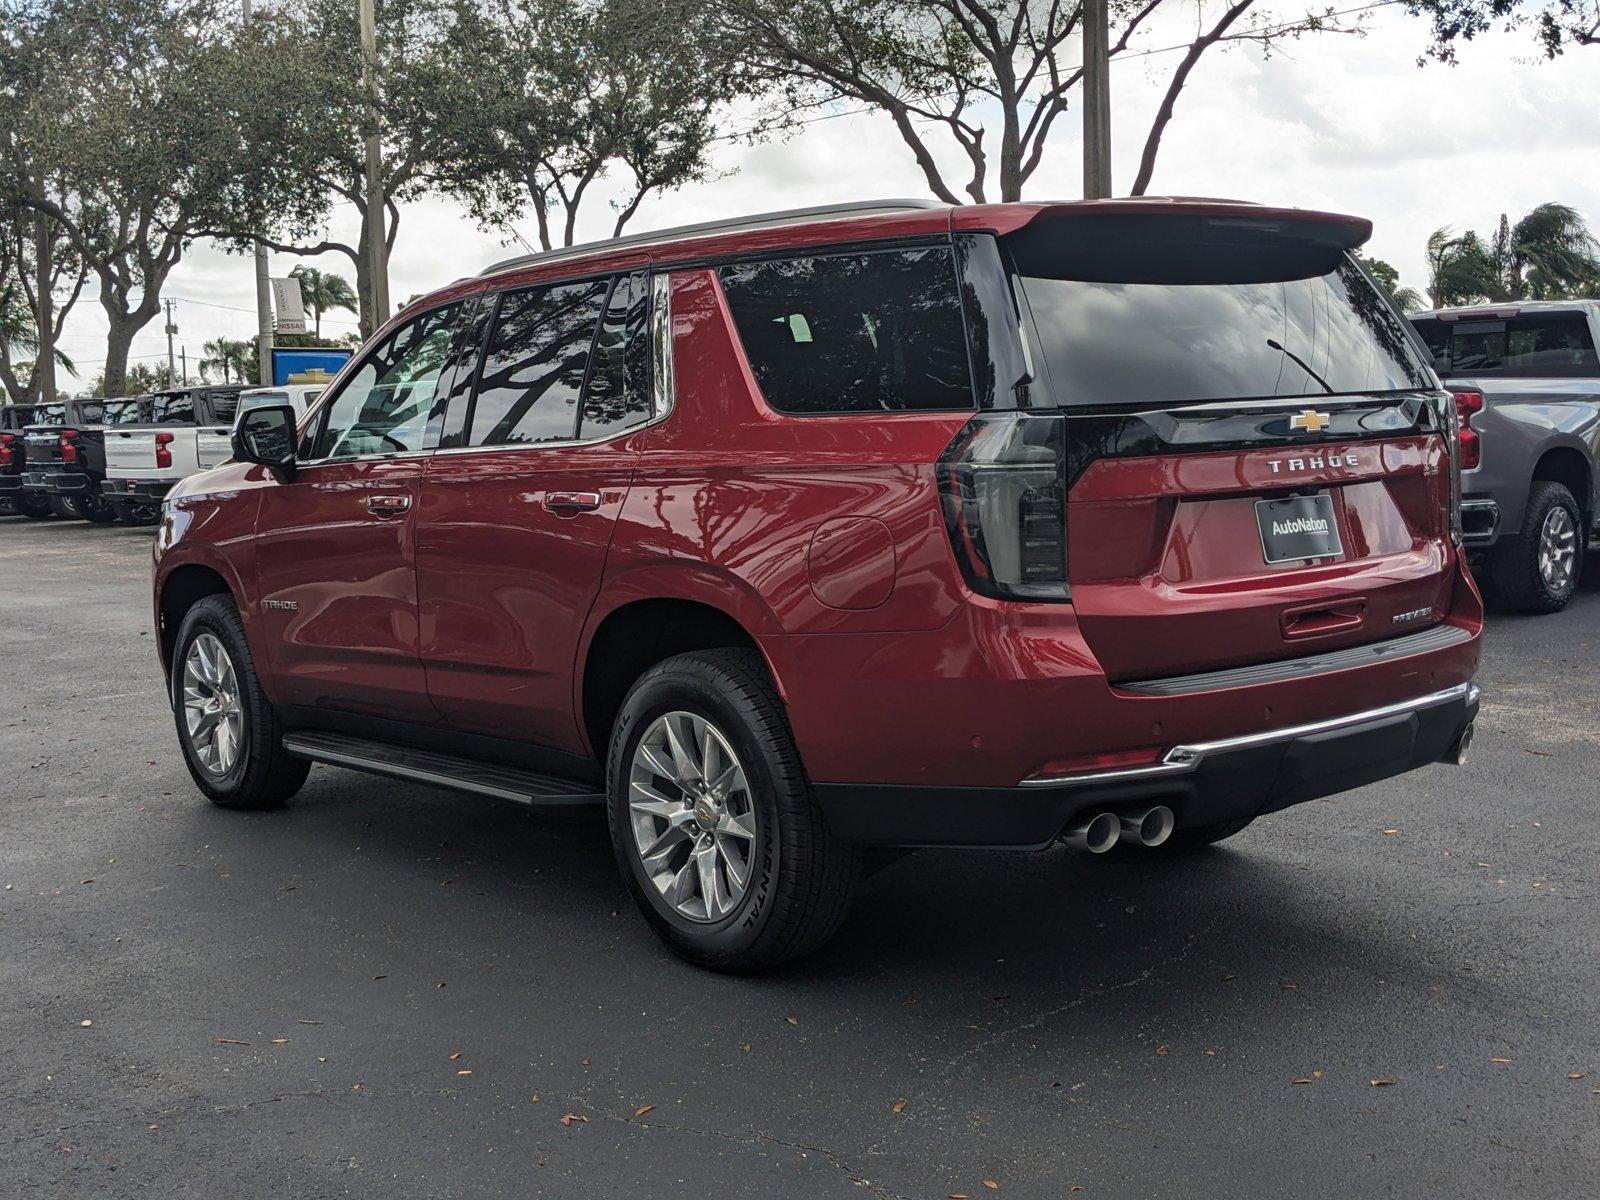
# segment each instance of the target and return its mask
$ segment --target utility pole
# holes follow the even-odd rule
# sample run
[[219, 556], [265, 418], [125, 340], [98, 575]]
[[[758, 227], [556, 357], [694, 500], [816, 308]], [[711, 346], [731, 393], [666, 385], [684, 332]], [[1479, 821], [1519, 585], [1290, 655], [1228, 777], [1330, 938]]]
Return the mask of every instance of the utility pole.
[[180, 353], [182, 366], [182, 382], [186, 387], [189, 381], [187, 370], [186, 346], [180, 349]]
[[[274, 341], [274, 334], [269, 275], [269, 257], [267, 247], [257, 242], [254, 253], [256, 296], [258, 323], [257, 341], [258, 361], [258, 382], [265, 387], [272, 383], [272, 352]], [[242, 15], [247, 25], [253, 18], [252, 0], [242, 0]]]
[[175, 322], [175, 300], [168, 298], [163, 302], [166, 312], [166, 323], [165, 330], [167, 341], [168, 375], [168, 387], [176, 386], [177, 380], [173, 337], [178, 331]]
[[1108, 0], [1083, 0], [1082, 9], [1083, 30], [1083, 174], [1085, 199], [1109, 198], [1112, 194], [1110, 144], [1109, 43], [1108, 16]]
[[43, 214], [38, 214], [35, 225], [35, 243], [37, 308], [36, 317], [38, 352], [36, 356], [35, 373], [41, 384], [41, 401], [52, 404], [56, 398], [56, 391], [53, 299], [51, 287], [53, 275], [53, 239], [48, 220]]
[[363, 55], [364, 82], [368, 96], [366, 150], [366, 246], [372, 327], [364, 333], [369, 336], [389, 319], [386, 231], [386, 205], [382, 176], [382, 152], [379, 122], [379, 85], [374, 0], [359, 0], [360, 35]]

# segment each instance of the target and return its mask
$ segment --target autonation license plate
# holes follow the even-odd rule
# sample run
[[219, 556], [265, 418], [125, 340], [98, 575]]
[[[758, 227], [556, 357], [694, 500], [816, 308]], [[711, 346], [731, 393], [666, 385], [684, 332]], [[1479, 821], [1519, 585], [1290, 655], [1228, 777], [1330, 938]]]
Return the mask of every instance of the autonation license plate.
[[1336, 557], [1342, 555], [1342, 545], [1334, 514], [1332, 497], [1324, 493], [1267, 501], [1258, 501], [1255, 506], [1264, 559], [1267, 564]]

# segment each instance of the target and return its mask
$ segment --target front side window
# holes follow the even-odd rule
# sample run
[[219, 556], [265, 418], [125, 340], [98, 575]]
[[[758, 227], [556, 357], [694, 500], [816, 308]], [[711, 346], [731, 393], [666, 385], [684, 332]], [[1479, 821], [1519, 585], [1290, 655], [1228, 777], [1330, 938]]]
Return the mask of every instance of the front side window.
[[573, 439], [578, 424], [578, 404], [588, 367], [591, 350], [606, 298], [607, 280], [535, 286], [505, 293], [500, 297], [494, 329], [487, 346], [472, 411], [468, 445], [524, 445]]
[[1600, 362], [1588, 320], [1582, 312], [1525, 314], [1503, 320], [1461, 320], [1449, 323], [1435, 318], [1421, 318], [1413, 322], [1434, 357], [1435, 366], [1441, 375], [1486, 374], [1549, 377], [1586, 377], [1600, 373]]
[[723, 268], [719, 275], [747, 358], [768, 405], [791, 415], [966, 409], [975, 407], [953, 251], [948, 245], [750, 262]]
[[365, 358], [347, 385], [328, 404], [311, 458], [319, 459], [344, 459], [424, 450], [426, 422], [437, 385], [450, 350], [459, 303], [452, 303], [429, 311], [399, 327]]

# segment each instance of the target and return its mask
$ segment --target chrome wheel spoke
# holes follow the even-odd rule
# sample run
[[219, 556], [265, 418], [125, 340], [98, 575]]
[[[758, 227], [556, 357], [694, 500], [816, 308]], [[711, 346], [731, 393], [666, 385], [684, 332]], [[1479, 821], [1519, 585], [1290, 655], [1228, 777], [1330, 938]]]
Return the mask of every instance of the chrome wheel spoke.
[[714, 724], [695, 712], [675, 711], [661, 715], [647, 728], [634, 749], [628, 777], [628, 799], [634, 846], [642, 867], [662, 897], [681, 917], [701, 923], [722, 920], [739, 908], [752, 882], [758, 824], [745, 773], [729, 740]]
[[235, 765], [244, 742], [243, 714], [238, 695], [238, 676], [228, 652], [217, 637], [208, 632], [199, 634], [191, 644], [183, 662], [179, 700], [190, 750], [203, 769], [213, 775], [226, 775]]

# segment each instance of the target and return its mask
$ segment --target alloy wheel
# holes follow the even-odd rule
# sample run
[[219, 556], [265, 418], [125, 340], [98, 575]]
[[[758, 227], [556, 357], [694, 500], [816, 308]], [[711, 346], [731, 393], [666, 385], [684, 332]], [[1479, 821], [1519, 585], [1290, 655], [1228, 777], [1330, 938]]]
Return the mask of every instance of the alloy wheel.
[[219, 639], [209, 632], [202, 632], [191, 643], [184, 662], [181, 682], [183, 712], [188, 741], [194, 756], [207, 773], [218, 777], [227, 775], [237, 761], [242, 747], [243, 719], [237, 672], [231, 658]]
[[1577, 538], [1576, 527], [1567, 509], [1558, 505], [1549, 511], [1542, 524], [1538, 553], [1538, 564], [1541, 576], [1547, 588], [1557, 594], [1563, 592], [1571, 582], [1575, 568], [1577, 551]]
[[636, 745], [630, 765], [628, 800], [634, 843], [646, 875], [666, 902], [681, 916], [699, 923], [718, 921], [736, 909], [750, 887], [759, 824], [746, 774], [727, 737], [712, 723], [696, 713], [675, 710], [655, 719]]

